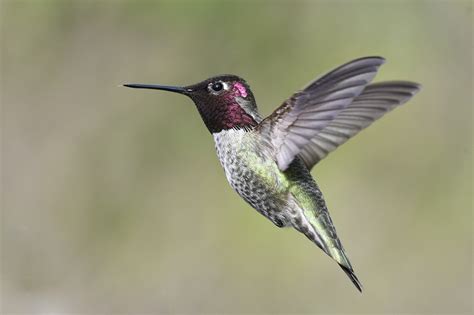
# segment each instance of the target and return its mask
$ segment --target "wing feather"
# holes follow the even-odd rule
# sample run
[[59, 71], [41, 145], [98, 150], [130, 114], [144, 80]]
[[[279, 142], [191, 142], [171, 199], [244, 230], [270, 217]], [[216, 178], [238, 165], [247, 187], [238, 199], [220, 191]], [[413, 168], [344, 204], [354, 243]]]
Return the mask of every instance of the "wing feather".
[[[274, 154], [274, 158], [280, 170], [285, 170], [293, 160], [311, 141], [314, 137], [345, 110], [373, 79], [379, 67], [384, 63], [384, 59], [380, 57], [366, 57], [352, 61], [341, 66], [307, 85], [303, 90], [296, 93], [286, 101], [269, 116], [260, 123], [258, 129], [262, 136], [267, 138], [267, 142], [271, 144]], [[318, 143], [315, 148], [307, 151], [316, 151], [318, 156], [328, 148]], [[310, 162], [312, 154], [305, 152], [306, 160]], [[349, 113], [351, 121], [356, 113]]]
[[405, 103], [419, 91], [420, 85], [416, 83], [405, 81], [390, 81], [371, 84], [367, 86], [359, 96], [355, 98], [353, 102], [338, 114], [326, 127], [319, 131], [301, 151], [299, 156], [302, 158], [308, 168], [310, 169], [331, 152], [388, 112]]

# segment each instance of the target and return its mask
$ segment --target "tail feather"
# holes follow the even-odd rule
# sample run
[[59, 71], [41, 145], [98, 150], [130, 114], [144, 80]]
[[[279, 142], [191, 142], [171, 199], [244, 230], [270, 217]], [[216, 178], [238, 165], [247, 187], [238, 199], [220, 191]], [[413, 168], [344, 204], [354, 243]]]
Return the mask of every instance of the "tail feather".
[[299, 210], [292, 222], [293, 227], [302, 233], [319, 247], [329, 256], [336, 261], [348, 276], [359, 291], [362, 292], [362, 285], [354, 273], [352, 266], [337, 235], [336, 230], [330, 216], [321, 193], [314, 182], [314, 187], [303, 186], [304, 192], [308, 194], [303, 198], [299, 195], [300, 199], [294, 199], [297, 205], [296, 210]]
[[339, 266], [340, 266], [350, 279], [352, 282], [361, 293], [362, 293], [362, 285], [361, 283], [355, 274], [353, 270], [346, 267], [340, 264]]

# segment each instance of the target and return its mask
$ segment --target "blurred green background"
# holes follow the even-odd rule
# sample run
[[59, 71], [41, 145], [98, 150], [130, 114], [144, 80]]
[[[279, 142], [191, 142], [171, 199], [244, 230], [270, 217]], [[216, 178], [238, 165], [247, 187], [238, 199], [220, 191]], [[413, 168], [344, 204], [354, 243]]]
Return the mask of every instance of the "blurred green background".
[[[51, 1], [1, 0], [2, 205], [2, 312], [7, 313], [318, 313], [469, 313], [472, 309], [472, 3], [468, 1], [168, 1]], [[277, 229], [231, 191], [216, 157], [213, 142], [190, 99], [172, 94], [119, 88], [123, 82], [190, 84], [215, 74], [235, 73], [249, 80], [262, 111], [266, 116], [290, 94], [320, 74], [347, 61], [366, 55], [382, 55], [388, 59], [375, 80], [406, 79], [423, 83], [423, 90], [408, 104], [394, 111], [333, 153], [312, 171], [326, 197], [335, 225], [366, 291], [360, 295], [337, 265], [297, 231]]]

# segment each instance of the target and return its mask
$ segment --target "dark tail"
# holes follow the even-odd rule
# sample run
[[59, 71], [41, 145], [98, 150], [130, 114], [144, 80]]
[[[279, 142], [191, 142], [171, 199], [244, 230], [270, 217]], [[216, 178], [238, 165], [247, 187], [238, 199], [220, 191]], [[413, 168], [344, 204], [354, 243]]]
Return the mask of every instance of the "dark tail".
[[362, 293], [362, 285], [359, 280], [354, 273], [354, 271], [342, 265], [339, 265], [348, 276], [352, 282], [361, 293]]

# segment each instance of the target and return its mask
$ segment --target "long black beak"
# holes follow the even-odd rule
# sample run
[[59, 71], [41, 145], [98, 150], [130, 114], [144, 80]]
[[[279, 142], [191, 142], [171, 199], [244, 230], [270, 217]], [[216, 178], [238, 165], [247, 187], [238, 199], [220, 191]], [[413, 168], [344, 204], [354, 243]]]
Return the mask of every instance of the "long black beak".
[[183, 87], [173, 86], [156, 85], [144, 84], [124, 84], [123, 86], [131, 88], [144, 89], [151, 89], [168, 91], [181, 94], [186, 94], [192, 91]]

